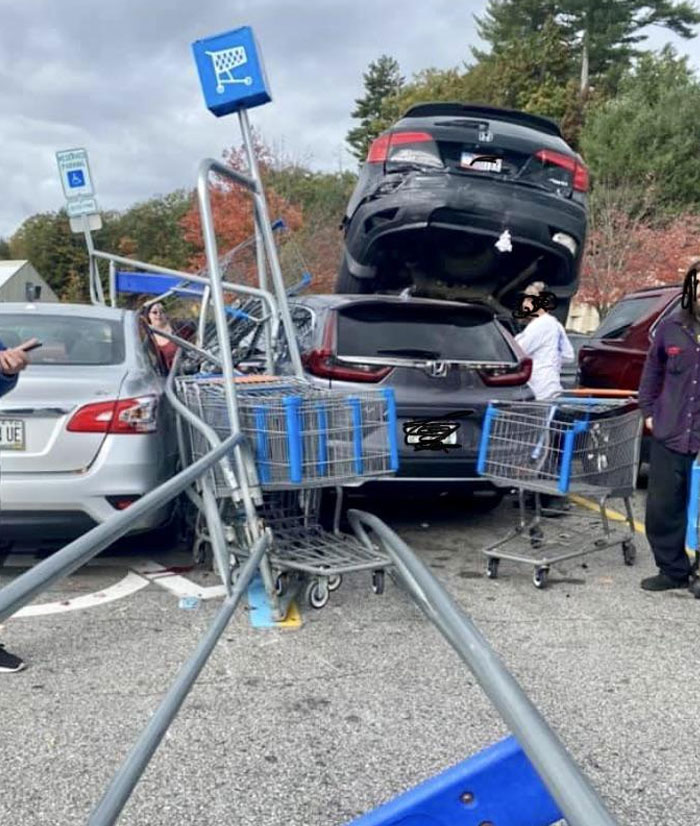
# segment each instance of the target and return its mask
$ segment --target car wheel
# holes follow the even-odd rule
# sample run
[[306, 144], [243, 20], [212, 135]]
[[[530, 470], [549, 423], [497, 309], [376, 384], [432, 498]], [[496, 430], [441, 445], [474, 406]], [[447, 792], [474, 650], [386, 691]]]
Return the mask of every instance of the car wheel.
[[357, 278], [350, 272], [344, 260], [342, 260], [340, 266], [336, 280], [335, 289], [335, 294], [371, 294], [374, 290], [374, 284], [371, 279]]

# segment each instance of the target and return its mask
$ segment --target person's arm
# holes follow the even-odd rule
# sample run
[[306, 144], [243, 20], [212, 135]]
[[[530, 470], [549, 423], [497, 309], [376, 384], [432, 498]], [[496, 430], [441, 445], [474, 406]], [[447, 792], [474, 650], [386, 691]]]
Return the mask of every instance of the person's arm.
[[515, 336], [515, 340], [528, 356], [532, 356], [541, 344], [541, 336], [534, 321], [531, 321], [522, 332]]
[[16, 384], [18, 379], [17, 375], [12, 376], [8, 376], [0, 372], [0, 397], [12, 390]]
[[[7, 349], [0, 341], [0, 397], [13, 389], [18, 379], [18, 373], [26, 367], [28, 363], [28, 359], [25, 350], [21, 347]], [[23, 345], [26, 346], [33, 344], [36, 341], [33, 339]]]
[[660, 395], [663, 387], [666, 359], [666, 353], [664, 341], [664, 325], [662, 324], [659, 328], [652, 344], [647, 354], [639, 386], [638, 399], [639, 405], [646, 420], [652, 416], [654, 404]]
[[575, 360], [575, 352], [570, 340], [567, 335], [565, 329], [562, 327], [560, 331], [560, 346], [562, 361], [567, 362], [571, 362]]

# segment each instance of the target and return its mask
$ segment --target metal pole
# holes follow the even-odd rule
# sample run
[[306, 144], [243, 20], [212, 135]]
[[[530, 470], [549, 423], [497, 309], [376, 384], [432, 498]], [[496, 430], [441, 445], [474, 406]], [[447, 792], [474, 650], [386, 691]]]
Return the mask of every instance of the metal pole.
[[113, 308], [117, 306], [116, 277], [116, 266], [114, 261], [109, 261], [109, 285], [110, 303]]
[[[259, 224], [257, 210], [255, 210], [255, 229], [256, 263], [259, 287], [264, 290], [268, 291], [267, 264], [265, 250], [265, 242]], [[264, 327], [264, 341], [266, 357], [266, 368], [269, 374], [273, 375], [275, 371], [275, 366], [273, 354], [273, 340], [269, 324]], [[250, 170], [257, 169], [252, 141], [246, 141], [244, 135], [244, 145]]]
[[[210, 285], [209, 279], [205, 277], [155, 265], [97, 250], [93, 250], [91, 254], [94, 258], [141, 268], [146, 271], [181, 278], [183, 282], [188, 283], [202, 284], [206, 287]], [[229, 282], [222, 282], [222, 288], [227, 292], [248, 294], [258, 297], [266, 303], [274, 324], [278, 315], [277, 303], [272, 294], [263, 290], [247, 285], [234, 284]], [[215, 164], [212, 160], [210, 163]]]
[[[267, 273], [267, 267], [264, 240], [257, 221], [255, 223], [256, 253], [256, 258], [260, 289], [268, 290]], [[266, 368], [269, 374], [274, 376], [275, 370], [275, 364], [273, 352], [273, 339], [270, 325], [266, 324], [264, 328], [264, 342], [266, 357]]]
[[94, 247], [93, 243], [87, 215], [83, 215], [82, 218], [83, 230], [86, 242], [86, 246], [88, 251], [88, 275], [90, 299], [92, 304], [98, 304], [95, 292], [95, 283], [93, 275], [94, 260], [93, 256], [94, 252]]
[[256, 213], [256, 224], [262, 235], [278, 303], [283, 327], [285, 331], [290, 357], [294, 371], [299, 376], [303, 376], [303, 370], [297, 342], [287, 299], [283, 276], [280, 266], [275, 242], [270, 223], [268, 211], [258, 164], [254, 152], [254, 146], [246, 109], [240, 109], [239, 114], [239, 120], [244, 142], [251, 167], [252, 178], [255, 183], [255, 187], [253, 191]]
[[[234, 378], [234, 369], [229, 331], [226, 316], [213, 216], [209, 194], [209, 184], [208, 179], [210, 170], [218, 166], [217, 162], [205, 159], [200, 165], [197, 186], [197, 190], [205, 249], [209, 270], [211, 293], [223, 372], [225, 397], [231, 433], [240, 433], [240, 428]], [[257, 537], [258, 527], [257, 514], [252, 500], [248, 480], [247, 468], [244, 463], [241, 450], [237, 447], [234, 451], [234, 457], [241, 496], [248, 521], [253, 537]]]
[[239, 433], [224, 440], [221, 445], [131, 505], [125, 510], [116, 514], [24, 573], [0, 590], [0, 622], [10, 616], [53, 583], [76, 570], [123, 535], [144, 516], [164, 505], [184, 490], [243, 439]]
[[88, 819], [88, 826], [112, 826], [116, 821], [161, 741], [190, 691], [232, 617], [259, 564], [270, 541], [269, 529], [258, 539], [251, 552], [251, 556], [243, 567], [231, 594], [225, 599], [212, 623], [190, 658], [184, 665], [154, 714], [114, 776], [102, 798]]
[[364, 541], [369, 541], [363, 526], [369, 526], [380, 538], [387, 552], [405, 577], [408, 588], [425, 614], [437, 627], [471, 670], [480, 685], [510, 728], [560, 808], [569, 826], [618, 826], [598, 795], [566, 749], [474, 624], [457, 606], [427, 567], [395, 533], [378, 518], [365, 512], [349, 510], [348, 517], [353, 528]]

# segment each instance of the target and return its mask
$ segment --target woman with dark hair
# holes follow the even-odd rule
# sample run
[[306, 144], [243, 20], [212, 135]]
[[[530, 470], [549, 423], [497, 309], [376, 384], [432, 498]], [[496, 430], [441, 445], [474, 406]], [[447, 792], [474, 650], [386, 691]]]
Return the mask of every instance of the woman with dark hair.
[[160, 354], [167, 369], [170, 370], [177, 351], [177, 345], [165, 336], [157, 334], [159, 330], [173, 335], [173, 329], [162, 303], [156, 303], [147, 308], [147, 322], [154, 330], [154, 340]]
[[652, 436], [646, 514], [646, 533], [659, 571], [657, 575], [642, 580], [641, 587], [648, 591], [661, 591], [688, 586], [691, 566], [685, 548], [688, 498], [692, 465], [700, 449], [700, 307], [698, 303], [697, 284], [699, 266], [696, 262], [686, 275], [681, 309], [659, 324], [646, 360], [639, 387], [639, 403]]

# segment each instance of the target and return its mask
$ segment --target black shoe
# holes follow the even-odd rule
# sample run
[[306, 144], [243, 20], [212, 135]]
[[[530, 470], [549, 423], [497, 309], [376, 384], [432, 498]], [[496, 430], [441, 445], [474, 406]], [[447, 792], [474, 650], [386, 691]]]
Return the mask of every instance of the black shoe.
[[4, 646], [0, 644], [0, 673], [11, 673], [20, 671], [25, 668], [25, 663], [18, 657], [5, 650]]
[[677, 589], [686, 588], [689, 582], [688, 577], [678, 579], [670, 577], [662, 573], [646, 578], [641, 581], [641, 587], [643, 590], [656, 592]]

